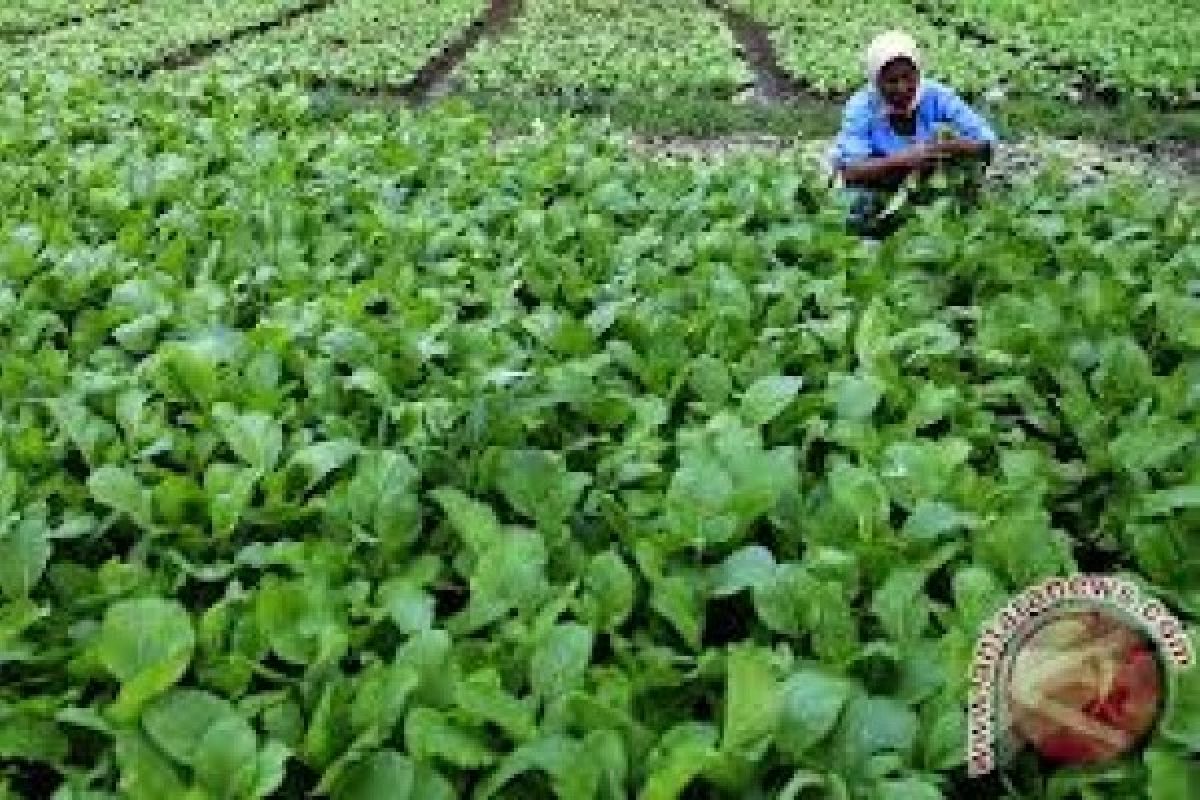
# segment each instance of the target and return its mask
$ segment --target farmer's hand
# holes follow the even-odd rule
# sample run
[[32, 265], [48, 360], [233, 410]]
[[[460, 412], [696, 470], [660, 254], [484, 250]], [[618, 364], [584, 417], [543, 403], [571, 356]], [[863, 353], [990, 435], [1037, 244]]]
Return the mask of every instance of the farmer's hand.
[[934, 143], [922, 143], [914, 146], [904, 151], [903, 155], [906, 167], [914, 171], [924, 171], [932, 168], [946, 158], [941, 152], [941, 146]]
[[954, 138], [938, 142], [935, 147], [942, 161], [958, 158], [978, 156], [983, 154], [988, 150], [986, 144], [963, 138]]

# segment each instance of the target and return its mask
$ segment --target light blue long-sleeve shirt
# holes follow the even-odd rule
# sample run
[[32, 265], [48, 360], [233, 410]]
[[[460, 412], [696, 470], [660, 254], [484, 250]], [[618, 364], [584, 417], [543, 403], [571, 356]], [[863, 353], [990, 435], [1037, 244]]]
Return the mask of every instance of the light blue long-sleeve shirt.
[[998, 139], [989, 124], [951, 89], [935, 81], [923, 80], [922, 93], [916, 111], [916, 128], [914, 136], [901, 136], [893, 130], [886, 113], [886, 104], [877, 90], [872, 87], [864, 88], [851, 97], [845, 106], [841, 130], [832, 148], [831, 159], [834, 168], [839, 169], [871, 157], [889, 156], [919, 142], [932, 140], [940, 124], [950, 125], [961, 137], [975, 141], [995, 143]]

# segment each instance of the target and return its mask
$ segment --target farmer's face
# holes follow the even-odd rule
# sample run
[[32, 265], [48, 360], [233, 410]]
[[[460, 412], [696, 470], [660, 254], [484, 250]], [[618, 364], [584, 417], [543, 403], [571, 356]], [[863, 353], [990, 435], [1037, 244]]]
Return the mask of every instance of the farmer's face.
[[919, 72], [914, 64], [906, 58], [899, 58], [891, 61], [881, 70], [879, 78], [879, 90], [890, 105], [896, 108], [909, 108], [915, 96], [919, 82]]

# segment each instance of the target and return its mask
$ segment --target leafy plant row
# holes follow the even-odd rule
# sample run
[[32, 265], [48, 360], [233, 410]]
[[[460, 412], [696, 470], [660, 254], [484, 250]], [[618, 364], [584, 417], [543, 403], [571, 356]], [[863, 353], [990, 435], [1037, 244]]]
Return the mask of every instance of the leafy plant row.
[[973, 95], [995, 90], [1020, 94], [1047, 93], [1066, 99], [1079, 93], [1164, 99], [1174, 104], [1200, 101], [1199, 64], [1200, 26], [1191, 20], [1175, 20], [1171, 4], [1157, 0], [1131, 8], [1117, 3], [1076, 1], [1038, 4], [985, 0], [936, 0], [926, 3], [891, 0], [882, 4], [847, 0], [818, 4], [797, 4], [780, 0], [733, 0], [731, 6], [745, 11], [770, 27], [782, 66], [814, 91], [840, 95], [862, 84], [862, 48], [877, 32], [898, 27], [909, 31], [923, 44], [932, 72]]
[[[1014, 592], [1043, 577], [1087, 568], [1125, 573], [1193, 624], [1200, 607], [1196, 530], [1200, 520], [1200, 225], [1195, 201], [1135, 185], [1069, 192], [1050, 175], [966, 216], [937, 205], [877, 251], [848, 236], [832, 200], [795, 154], [709, 164], [640, 160], [609, 132], [566, 121], [504, 141], [463, 107], [319, 117], [299, 87], [267, 92], [219, 79], [161, 92], [71, 79], [22, 77], [0, 101], [0, 722], [0, 792], [61, 800], [333, 796], [338, 799], [783, 797], [930, 800], [1004, 788], [964, 781], [966, 683], [979, 624]], [[1200, 742], [1199, 670], [1177, 678], [1164, 723], [1147, 752], [1099, 771], [1047, 772], [1027, 753], [1012, 771], [1012, 798], [1191, 797]]]
[[135, 4], [141, 0], [13, 0], [0, 7], [0, 36], [7, 36], [40, 33], [62, 25], [123, 6]]
[[190, 47], [221, 39], [247, 26], [271, 21], [286, 12], [306, 5], [309, 0], [145, 0], [140, 3], [26, 41], [16, 42], [0, 49], [10, 68], [26, 72], [65, 71], [87, 74], [94, 72], [136, 74], [147, 65], [160, 63], [169, 56], [185, 51]]
[[610, 0], [564, 3], [553, 0], [527, 0], [514, 30], [500, 39], [484, 41], [469, 54], [458, 73], [462, 85], [471, 91], [504, 92], [642, 94], [665, 98], [682, 93], [727, 97], [751, 82], [751, 73], [735, 54], [735, 41], [718, 16], [705, 9], [698, 0], [661, 0], [651, 3], [632, 3]]
[[1162, 98], [1174, 103], [1200, 103], [1200, 22], [1176, 3], [1165, 0], [1151, 0], [1131, 6], [1117, 3], [1080, 0], [1041, 4], [1033, 4], [1003, 0], [936, 0], [930, 5], [950, 18], [976, 26], [1004, 43], [1029, 47], [1053, 61], [1073, 63], [1080, 74], [1063, 77], [1068, 84], [1093, 83], [1092, 90], [1116, 92], [1147, 98]]
[[308, 84], [327, 81], [365, 88], [381, 86], [399, 87], [406, 85], [426, 62], [481, 14], [487, 3], [483, 0], [452, 0], [443, 3], [426, 0], [348, 0], [258, 37], [244, 40], [219, 52], [216, 57], [199, 65], [197, 69], [239, 75], [294, 79]]
[[932, 22], [905, 0], [874, 2], [867, 0], [841, 0], [837, 2], [796, 4], [787, 0], [732, 0], [730, 6], [746, 12], [770, 28], [781, 66], [810, 89], [822, 94], [841, 95], [859, 88], [866, 83], [862, 52], [873, 36], [895, 27], [908, 31], [922, 44], [929, 74], [950, 83], [966, 94], [980, 95], [990, 91], [1029, 90], [1051, 82], [1051, 76], [1040, 69], [1031, 56], [1018, 56], [999, 48], [986, 48]]

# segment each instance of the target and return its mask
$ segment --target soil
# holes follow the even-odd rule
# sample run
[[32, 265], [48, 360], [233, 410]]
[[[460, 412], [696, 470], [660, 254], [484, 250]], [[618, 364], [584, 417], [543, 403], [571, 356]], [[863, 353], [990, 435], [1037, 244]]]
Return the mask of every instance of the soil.
[[522, 0], [492, 0], [485, 12], [475, 21], [453, 42], [418, 71], [413, 80], [401, 92], [422, 103], [445, 94], [449, 88], [451, 75], [460, 62], [476, 45], [483, 38], [493, 38], [501, 35], [521, 12], [523, 4]]
[[705, 0], [705, 5], [711, 10], [721, 16], [737, 42], [742, 55], [755, 76], [755, 99], [764, 102], [775, 102], [804, 95], [803, 89], [779, 64], [776, 52], [767, 28], [744, 13], [731, 8], [719, 0]]

